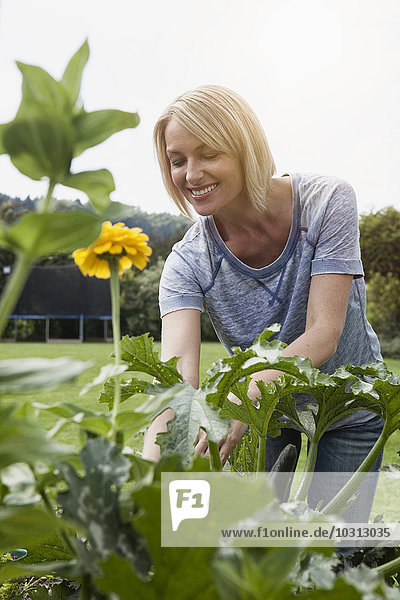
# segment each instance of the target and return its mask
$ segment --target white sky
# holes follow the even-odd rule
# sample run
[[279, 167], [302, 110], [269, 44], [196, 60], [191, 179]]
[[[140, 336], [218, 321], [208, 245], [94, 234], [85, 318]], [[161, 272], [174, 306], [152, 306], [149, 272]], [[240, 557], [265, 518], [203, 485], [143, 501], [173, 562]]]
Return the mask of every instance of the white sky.
[[[111, 0], [0, 0], [0, 123], [12, 120], [19, 105], [21, 78], [14, 60], [40, 65], [56, 77], [60, 77], [69, 59], [88, 36], [91, 56], [83, 77], [82, 96], [86, 110], [113, 108], [139, 112], [141, 123], [138, 128], [117, 134], [97, 148], [88, 151], [73, 163], [73, 171], [107, 167], [113, 173], [117, 189], [111, 198], [150, 212], [178, 212], [163, 188], [152, 148], [152, 129], [155, 121], [167, 104], [183, 91], [205, 83], [226, 85], [242, 94], [254, 108], [265, 128], [279, 172], [307, 171], [333, 174], [347, 179], [356, 189], [360, 212], [370, 212], [391, 204], [400, 209], [398, 186], [395, 181], [400, 163], [400, 0], [201, 0]], [[11, 196], [34, 197], [44, 193], [46, 186], [20, 175], [6, 156], [0, 156], [0, 191]], [[76, 191], [58, 186], [54, 194], [60, 198], [87, 198]]]

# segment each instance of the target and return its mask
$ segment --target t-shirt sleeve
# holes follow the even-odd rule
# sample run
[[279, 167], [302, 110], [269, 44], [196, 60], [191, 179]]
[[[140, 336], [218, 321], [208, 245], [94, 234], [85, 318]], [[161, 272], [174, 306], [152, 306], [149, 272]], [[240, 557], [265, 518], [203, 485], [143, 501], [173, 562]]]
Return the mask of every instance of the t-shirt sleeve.
[[340, 179], [330, 192], [324, 202], [320, 205], [317, 219], [318, 227], [311, 233], [315, 238], [311, 240], [315, 248], [314, 255], [311, 265], [311, 275], [334, 273], [352, 274], [356, 278], [362, 277], [364, 273], [361, 258], [359, 239], [359, 229], [357, 205], [355, 193], [351, 185]]
[[159, 304], [161, 317], [170, 312], [182, 309], [196, 309], [203, 312], [204, 295], [201, 288], [189, 263], [176, 251], [172, 251], [165, 263], [160, 282], [159, 293]]

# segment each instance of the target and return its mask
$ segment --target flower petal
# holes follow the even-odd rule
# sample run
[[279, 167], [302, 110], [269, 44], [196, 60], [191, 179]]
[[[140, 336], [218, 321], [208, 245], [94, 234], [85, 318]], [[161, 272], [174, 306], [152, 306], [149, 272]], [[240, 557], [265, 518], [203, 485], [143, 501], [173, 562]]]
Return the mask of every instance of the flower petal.
[[105, 241], [104, 243], [100, 244], [97, 243], [93, 248], [93, 251], [97, 254], [102, 254], [110, 251], [111, 245], [112, 247], [112, 242], [110, 241]]
[[89, 276], [94, 276], [101, 279], [106, 279], [110, 278], [111, 275], [108, 261], [104, 259], [97, 259], [96, 264], [92, 267], [90, 271], [88, 272]]
[[132, 266], [132, 261], [126, 256], [122, 256], [119, 260], [119, 273], [120, 275], [125, 271], [131, 268]]
[[114, 243], [109, 250], [110, 254], [120, 254], [123, 252], [123, 248], [120, 244], [116, 244]]
[[142, 270], [146, 267], [148, 260], [149, 259], [142, 254], [138, 254], [132, 257], [129, 257], [134, 265], [141, 270]]

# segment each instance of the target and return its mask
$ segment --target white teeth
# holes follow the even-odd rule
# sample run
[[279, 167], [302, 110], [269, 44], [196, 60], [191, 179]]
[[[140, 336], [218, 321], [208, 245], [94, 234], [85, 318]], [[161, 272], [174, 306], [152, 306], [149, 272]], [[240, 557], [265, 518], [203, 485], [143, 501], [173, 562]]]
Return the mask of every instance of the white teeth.
[[191, 190], [191, 193], [195, 196], [200, 196], [205, 194], [211, 191], [217, 187], [217, 184], [214, 184], [210, 186], [201, 190]]

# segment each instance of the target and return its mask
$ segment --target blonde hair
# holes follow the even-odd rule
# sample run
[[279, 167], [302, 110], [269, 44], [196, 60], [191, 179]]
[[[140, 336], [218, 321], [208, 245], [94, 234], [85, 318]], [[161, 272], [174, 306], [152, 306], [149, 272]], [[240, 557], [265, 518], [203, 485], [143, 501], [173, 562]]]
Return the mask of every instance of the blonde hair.
[[154, 129], [154, 145], [162, 176], [166, 189], [182, 213], [193, 219], [189, 203], [172, 181], [169, 158], [166, 153], [165, 129], [170, 120], [174, 119], [183, 127], [212, 149], [238, 158], [242, 168], [246, 192], [250, 200], [257, 209], [261, 211], [265, 208], [265, 203], [270, 187], [271, 178], [275, 172], [275, 164], [263, 129], [253, 110], [240, 95], [225, 87], [214, 85], [204, 85], [182, 94], [167, 107], [156, 123]]

